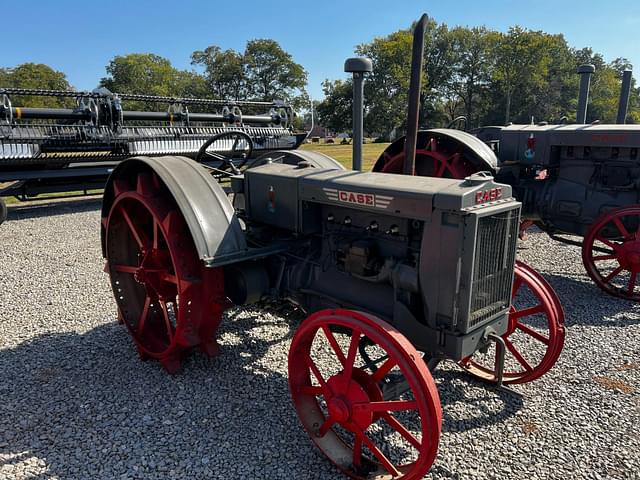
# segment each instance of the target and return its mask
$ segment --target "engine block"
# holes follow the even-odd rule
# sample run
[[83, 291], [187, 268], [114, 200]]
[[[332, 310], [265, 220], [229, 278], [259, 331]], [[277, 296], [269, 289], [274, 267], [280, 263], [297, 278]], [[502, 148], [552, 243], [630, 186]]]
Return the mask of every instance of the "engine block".
[[409, 336], [416, 345], [433, 357], [464, 358], [486, 343], [488, 331], [503, 335], [507, 327], [506, 318], [510, 302], [520, 204], [512, 199], [509, 186], [495, 184], [490, 176], [477, 175], [462, 181], [311, 168], [307, 162], [295, 165], [269, 164], [248, 170], [234, 182], [236, 201], [246, 207], [237, 214], [245, 222], [248, 245], [265, 246], [286, 242], [291, 250], [282, 257], [260, 261], [260, 272], [253, 259], [246, 268], [231, 267], [225, 274], [228, 285], [254, 285], [262, 291], [235, 292], [231, 298], [289, 299], [309, 312], [327, 308], [347, 307], [369, 312], [387, 320]]

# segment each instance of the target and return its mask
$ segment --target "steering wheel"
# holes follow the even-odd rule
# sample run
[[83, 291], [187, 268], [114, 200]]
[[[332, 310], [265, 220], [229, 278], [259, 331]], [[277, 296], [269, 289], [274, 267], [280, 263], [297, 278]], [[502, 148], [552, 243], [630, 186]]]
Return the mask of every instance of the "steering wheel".
[[[247, 161], [251, 156], [254, 146], [253, 141], [249, 135], [239, 130], [231, 130], [214, 135], [208, 139], [200, 148], [195, 158], [197, 162], [202, 163], [208, 158], [223, 162], [218, 170], [231, 171], [235, 174], [241, 173], [239, 169], [245, 165]], [[215, 152], [207, 152], [207, 149], [215, 142], [225, 138], [234, 139], [230, 153], [226, 155], [219, 154]], [[247, 143], [248, 151], [244, 150], [241, 153], [242, 162], [238, 165], [233, 164], [233, 160], [236, 155], [238, 144], [242, 139]]]
[[[467, 118], [464, 116], [459, 116], [455, 118], [447, 125], [446, 129], [450, 129], [454, 128], [459, 130], [466, 131], [467, 123]], [[458, 128], [461, 127], [463, 128]]]

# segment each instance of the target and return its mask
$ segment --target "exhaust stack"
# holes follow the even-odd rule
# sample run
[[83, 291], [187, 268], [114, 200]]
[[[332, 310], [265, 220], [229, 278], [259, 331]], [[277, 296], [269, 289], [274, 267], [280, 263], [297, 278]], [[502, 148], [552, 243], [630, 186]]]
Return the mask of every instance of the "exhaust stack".
[[372, 72], [372, 61], [364, 57], [358, 57], [356, 58], [350, 58], [345, 61], [344, 67], [344, 71], [353, 74], [353, 136], [352, 141], [353, 145], [352, 156], [352, 170], [362, 171], [362, 155], [363, 133], [363, 108], [364, 86], [364, 74]]
[[590, 64], [579, 65], [578, 72], [581, 76], [578, 102], [576, 123], [581, 124], [586, 124], [587, 107], [590, 85], [590, 80], [591, 76], [595, 71], [595, 66]]
[[423, 66], [424, 46], [424, 35], [428, 19], [427, 15], [424, 13], [415, 26], [413, 37], [411, 70], [407, 126], [407, 134], [405, 142], [405, 155], [403, 173], [407, 175], [414, 175], [415, 167], [415, 158], [418, 129], [421, 83]]
[[629, 99], [631, 87], [632, 74], [632, 70], [625, 70], [623, 73], [621, 89], [616, 124], [625, 124], [627, 113]]

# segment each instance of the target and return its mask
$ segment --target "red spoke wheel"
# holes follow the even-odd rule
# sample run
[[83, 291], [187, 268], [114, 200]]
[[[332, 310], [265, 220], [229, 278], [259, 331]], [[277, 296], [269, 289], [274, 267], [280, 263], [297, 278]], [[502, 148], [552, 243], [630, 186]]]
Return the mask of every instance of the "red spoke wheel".
[[[504, 384], [518, 384], [530, 382], [540, 377], [553, 367], [560, 355], [564, 344], [565, 333], [564, 324], [564, 313], [560, 302], [555, 292], [542, 276], [525, 264], [518, 261], [516, 265], [508, 327], [507, 332], [502, 336], [506, 345], [504, 379]], [[496, 347], [492, 344], [486, 353], [478, 353], [461, 361], [460, 365], [471, 374], [487, 381], [496, 381]]]
[[[467, 159], [459, 146], [442, 142], [435, 138], [430, 138], [424, 148], [418, 148], [416, 152], [415, 175], [432, 177], [462, 179], [478, 171], [478, 168]], [[377, 172], [402, 174], [405, 154], [403, 150], [397, 153], [384, 152], [375, 165], [373, 170]]]
[[118, 178], [114, 183], [115, 200], [105, 221], [107, 261], [106, 270], [109, 274], [119, 311], [119, 317], [126, 326], [143, 358], [151, 357], [159, 360], [171, 374], [179, 369], [182, 355], [188, 348], [198, 345], [208, 354], [216, 353], [215, 333], [221, 317], [224, 293], [222, 269], [205, 269], [199, 259], [186, 223], [169, 192], [154, 173], [143, 172], [129, 182]]
[[588, 274], [598, 287], [609, 294], [632, 301], [640, 301], [640, 204], [612, 210], [601, 215], [588, 230], [583, 240], [582, 249], [582, 257], [584, 265]]
[[[404, 336], [389, 324], [373, 316], [359, 312], [338, 309], [320, 311], [307, 318], [296, 331], [289, 353], [289, 380], [292, 397], [299, 418], [314, 442], [334, 464], [352, 478], [363, 479], [420, 479], [427, 473], [435, 458], [441, 429], [442, 417], [438, 392], [429, 371], [421, 356]], [[367, 345], [367, 353], [362, 356], [362, 345]]]

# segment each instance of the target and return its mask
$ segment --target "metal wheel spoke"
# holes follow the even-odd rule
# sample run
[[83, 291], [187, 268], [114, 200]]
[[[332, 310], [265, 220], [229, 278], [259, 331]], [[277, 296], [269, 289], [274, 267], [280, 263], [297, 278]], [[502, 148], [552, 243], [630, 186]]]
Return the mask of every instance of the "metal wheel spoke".
[[362, 441], [376, 458], [380, 461], [385, 469], [394, 476], [399, 476], [401, 473], [382, 452], [378, 448], [367, 436], [364, 432], [357, 432], [356, 435], [361, 437]]
[[394, 416], [387, 412], [383, 412], [381, 416], [385, 421], [414, 447], [419, 450], [421, 448], [421, 444], [418, 440], [412, 433], [408, 431], [404, 425], [397, 420]]
[[372, 412], [381, 412], [400, 411], [417, 410], [417, 402], [414, 400], [392, 400], [390, 401], [381, 401], [361, 403], [354, 404], [354, 409]]
[[519, 318], [536, 314], [544, 312], [545, 308], [544, 305], [541, 304], [536, 306], [514, 311], [510, 315], [514, 317], [515, 318]]
[[356, 435], [354, 439], [353, 454], [353, 464], [356, 466], [360, 466], [362, 461], [362, 437], [358, 435]]
[[345, 369], [347, 360], [338, 343], [333, 334], [327, 325], [323, 325], [322, 330], [338, 359]]
[[120, 212], [128, 226], [131, 233], [135, 241], [140, 249], [144, 249], [148, 246], [146, 238], [142, 232], [138, 231], [138, 228], [134, 224], [126, 210], [120, 205]]
[[323, 438], [330, 429], [336, 422], [336, 421], [333, 417], [329, 416], [323, 423], [318, 430], [318, 435]]
[[330, 394], [330, 390], [326, 382], [318, 368], [310, 357], [307, 355], [305, 359], [307, 366], [312, 372], [320, 384], [322, 389], [325, 394]]
[[621, 266], [619, 266], [608, 275], [603, 279], [604, 283], [608, 283], [620, 273], [623, 269], [623, 267]]
[[613, 260], [617, 258], [615, 254], [613, 252], [612, 254], [606, 255], [593, 256], [592, 259], [595, 261], [609, 260]]
[[625, 239], [626, 239], [630, 237], [630, 235], [626, 228], [618, 216], [614, 216], [616, 217], [613, 217], [613, 221], [616, 226]]
[[125, 273], [134, 274], [138, 271], [138, 267], [131, 266], [127, 265], [116, 264], [112, 264], [111, 266], [113, 270], [114, 270], [121, 273]]
[[617, 246], [614, 243], [607, 239], [602, 236], [596, 236], [595, 239], [615, 250]]
[[234, 142], [232, 146], [231, 153], [231, 158], [233, 158], [237, 148], [240, 138], [239, 136], [236, 136]]
[[372, 377], [374, 381], [378, 382], [384, 378], [387, 374], [393, 367], [397, 365], [397, 361], [392, 358], [388, 358], [382, 366], [375, 371]]
[[[435, 159], [434, 158], [435, 166], [434, 164], [435, 177], [442, 177], [446, 168], [448, 167], [447, 160], [444, 160], [439, 162]], [[435, 168], [437, 165], [439, 169], [435, 170]]]
[[168, 273], [166, 270], [162, 270], [160, 274], [160, 279], [167, 282], [177, 285], [179, 284], [178, 278], [173, 274]]
[[149, 312], [149, 308], [151, 303], [151, 298], [147, 295], [145, 299], [144, 307], [139, 320], [137, 330], [138, 334], [141, 334], [143, 332]]
[[158, 249], [159, 235], [159, 227], [158, 222], [154, 220], [153, 225], [153, 247], [154, 249]]
[[299, 392], [303, 394], [311, 395], [315, 396], [319, 396], [324, 394], [323, 388], [319, 386], [307, 385], [309, 386], [304, 386], [299, 389]]
[[166, 304], [167, 303], [163, 300], [158, 300], [159, 305], [160, 304], [163, 315], [168, 336], [169, 340], [169, 342], [173, 342], [174, 331], [169, 317], [169, 313]]
[[533, 371], [533, 369], [528, 362], [524, 358], [509, 339], [504, 339], [507, 348], [521, 365], [525, 368], [526, 371]]
[[454, 163], [452, 162], [459, 160], [459, 153], [455, 153], [445, 161], [444, 166], [443, 164], [442, 174], [444, 174], [445, 167], [450, 173], [453, 179], [458, 177], [456, 170], [453, 167]]
[[344, 374], [346, 378], [350, 379], [352, 376], [353, 369], [355, 362], [356, 355], [358, 350], [358, 344], [361, 336], [361, 332], [354, 329], [352, 332], [351, 340], [346, 360], [344, 367]]
[[550, 339], [547, 337], [527, 326], [517, 321], [516, 327], [525, 333], [546, 345], [549, 345]]

